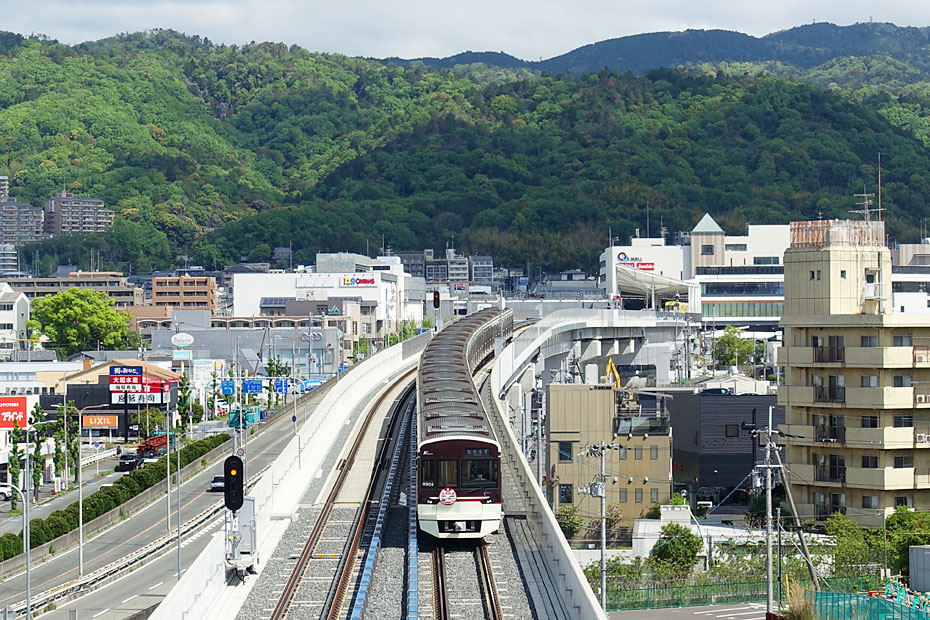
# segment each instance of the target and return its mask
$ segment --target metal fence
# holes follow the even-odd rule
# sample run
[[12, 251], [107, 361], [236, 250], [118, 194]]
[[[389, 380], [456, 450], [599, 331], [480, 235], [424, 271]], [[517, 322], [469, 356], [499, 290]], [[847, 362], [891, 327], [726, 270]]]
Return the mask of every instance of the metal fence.
[[814, 596], [814, 608], [815, 616], [820, 620], [846, 620], [852, 618], [859, 620], [930, 620], [930, 613], [910, 606], [904, 605], [888, 599], [859, 594], [836, 592], [817, 592]]
[[[761, 602], [766, 600], [766, 581], [760, 580], [747, 582], [726, 582], [697, 585], [672, 585], [664, 587], [640, 588], [608, 588], [607, 603], [608, 611], [659, 608], [697, 606], [746, 602]], [[833, 578], [820, 581], [824, 590], [830, 590], [829, 594], [839, 593], [860, 592], [881, 588], [881, 580], [876, 577], [859, 577], [857, 578]], [[810, 588], [810, 584], [792, 582], [791, 587]], [[930, 616], [914, 616], [913, 620], [930, 620]], [[899, 616], [895, 618], [911, 620], [911, 616]], [[852, 617], [839, 615], [830, 617], [847, 618]]]

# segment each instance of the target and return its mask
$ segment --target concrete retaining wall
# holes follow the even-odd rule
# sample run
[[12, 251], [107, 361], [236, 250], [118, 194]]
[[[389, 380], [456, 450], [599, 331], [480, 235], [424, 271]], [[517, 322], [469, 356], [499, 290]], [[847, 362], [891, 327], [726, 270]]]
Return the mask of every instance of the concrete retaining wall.
[[[140, 493], [114, 509], [84, 524], [84, 535], [86, 539], [155, 501], [165, 497], [167, 480], [163, 480]], [[31, 549], [31, 559], [34, 564], [43, 561], [52, 555], [50, 550], [53, 546], [56, 554], [79, 545], [79, 529], [75, 529], [43, 545]], [[217, 459], [230, 453], [232, 444], [229, 440], [181, 469], [182, 482], [206, 469], [201, 464], [202, 459], [207, 459], [207, 468]], [[0, 563], [0, 578], [25, 570], [26, 556], [22, 553]]]
[[[256, 524], [259, 541], [259, 568], [272, 555], [285, 529], [279, 521], [272, 522], [273, 517], [295, 513], [306, 488], [313, 477], [328, 475], [321, 470], [323, 459], [353, 410], [371, 399], [388, 381], [416, 365], [419, 355], [431, 337], [431, 333], [425, 333], [401, 344], [390, 347], [354, 366], [352, 373], [344, 373], [331, 387], [309, 420], [283, 449], [270, 468], [249, 494], [255, 498]], [[225, 563], [225, 537], [215, 536], [152, 615], [155, 620], [195, 619], [200, 620], [234, 618], [249, 591], [227, 586]]]

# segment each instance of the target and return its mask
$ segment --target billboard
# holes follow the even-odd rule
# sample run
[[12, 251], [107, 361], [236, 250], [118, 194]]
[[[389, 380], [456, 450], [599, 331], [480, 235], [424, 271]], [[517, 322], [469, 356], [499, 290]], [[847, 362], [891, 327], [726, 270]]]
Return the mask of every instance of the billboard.
[[343, 276], [341, 285], [344, 287], [372, 287], [377, 286], [377, 279], [373, 276], [367, 276], [360, 275], [356, 276]]
[[225, 361], [221, 359], [196, 359], [191, 362], [191, 380], [200, 385], [208, 385], [212, 380], [212, 375], [215, 371], [218, 381], [224, 376]]
[[0, 429], [14, 429], [14, 422], [21, 428], [25, 428], [27, 421], [27, 400], [25, 396], [4, 396], [0, 398]]
[[[152, 404], [161, 404], [163, 401], [163, 396], [161, 392], [115, 392], [111, 394], [111, 404], [116, 405], [126, 405], [135, 404], [139, 405]], [[165, 393], [166, 404], [170, 397]]]
[[82, 424], [86, 428], [101, 428], [114, 429], [118, 427], [118, 415], [102, 414], [96, 414], [92, 415], [88, 414], [83, 416]]

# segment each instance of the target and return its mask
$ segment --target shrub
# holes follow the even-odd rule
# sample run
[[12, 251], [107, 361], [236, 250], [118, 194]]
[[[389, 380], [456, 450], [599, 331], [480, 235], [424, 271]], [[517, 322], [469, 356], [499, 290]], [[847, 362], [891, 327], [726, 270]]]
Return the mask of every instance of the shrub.
[[2, 548], [3, 556], [4, 560], [9, 559], [23, 552], [23, 546], [22, 539], [16, 535], [11, 533], [7, 533], [0, 536], [0, 548]]

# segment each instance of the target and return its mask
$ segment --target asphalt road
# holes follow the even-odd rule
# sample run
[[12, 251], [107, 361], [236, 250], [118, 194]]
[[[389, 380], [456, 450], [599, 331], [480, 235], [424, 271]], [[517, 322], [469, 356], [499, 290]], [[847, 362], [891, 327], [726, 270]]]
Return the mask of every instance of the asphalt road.
[[[84, 552], [84, 573], [86, 574], [136, 550], [169, 531], [166, 525], [166, 502], [162, 499], [91, 539], [85, 537]], [[135, 578], [116, 582], [103, 589], [121, 600], [136, 596], [142, 603], [154, 596], [163, 597], [176, 579], [176, 551], [139, 570], [133, 571], [132, 575], [154, 577], [148, 585], [135, 585]], [[280, 450], [293, 435], [293, 425], [289, 415], [280, 415], [266, 426], [263, 433], [248, 440], [246, 473], [257, 471], [274, 460]], [[32, 568], [31, 575], [31, 590], [37, 593], [59, 584], [72, 580], [78, 576], [78, 550], [74, 548]], [[222, 499], [222, 494], [208, 492], [209, 482], [215, 474], [222, 474], [222, 463], [218, 462], [182, 485], [181, 489], [182, 519], [187, 520]], [[8, 579], [0, 585], [0, 608], [25, 599], [25, 573]], [[60, 605], [62, 610], [77, 609], [79, 619], [96, 617], [103, 620], [100, 608], [95, 609], [84, 606], [83, 599]], [[186, 541], [182, 541], [182, 560], [192, 561], [200, 551], [208, 538], [201, 534], [195, 541], [184, 546]], [[172, 486], [170, 531], [174, 532], [177, 525], [177, 490]], [[297, 412], [299, 421], [312, 412], [324, 394], [320, 394]], [[154, 603], [150, 602], [138, 608], [144, 608]], [[124, 613], [114, 617], [124, 617], [129, 614]]]
[[709, 606], [644, 610], [615, 611], [608, 614], [609, 620], [682, 620], [686, 619], [693, 620], [765, 620], [765, 603], [735, 603], [721, 605]]

